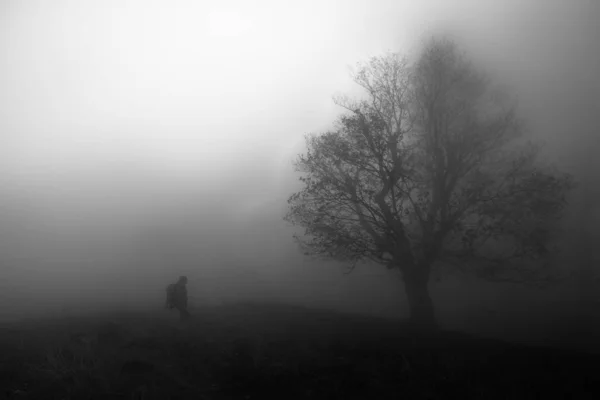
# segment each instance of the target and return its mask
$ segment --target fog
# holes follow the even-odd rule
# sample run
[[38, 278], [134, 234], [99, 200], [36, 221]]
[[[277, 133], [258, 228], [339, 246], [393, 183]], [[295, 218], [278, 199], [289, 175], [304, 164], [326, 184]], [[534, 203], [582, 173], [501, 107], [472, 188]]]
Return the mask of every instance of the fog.
[[[546, 157], [587, 180], [587, 189], [596, 186], [600, 84], [596, 73], [600, 68], [598, 2], [581, 0], [429, 1], [370, 0], [281, 2], [271, 1], [97, 1], [69, 0], [16, 2], [2, 2], [0, 28], [1, 230], [1, 319], [62, 315], [110, 308], [148, 310], [162, 308], [165, 285], [187, 274], [192, 305], [215, 304], [242, 299], [278, 300], [397, 318], [408, 314], [399, 276], [378, 266], [361, 265], [351, 275], [343, 275], [344, 265], [305, 258], [292, 241], [293, 229], [282, 220], [288, 196], [299, 187], [291, 162], [303, 148], [303, 135], [327, 130], [342, 111], [332, 103], [333, 94], [359, 94], [349, 75], [347, 67], [388, 50], [414, 54], [427, 35], [438, 32], [455, 37], [473, 58], [513, 90], [532, 136], [547, 143]], [[539, 291], [511, 285], [495, 285], [445, 276], [431, 285], [439, 320], [445, 327], [522, 340], [542, 341], [548, 332], [568, 328], [576, 293], [569, 286]], [[590, 232], [597, 235], [598, 212], [587, 220]]]

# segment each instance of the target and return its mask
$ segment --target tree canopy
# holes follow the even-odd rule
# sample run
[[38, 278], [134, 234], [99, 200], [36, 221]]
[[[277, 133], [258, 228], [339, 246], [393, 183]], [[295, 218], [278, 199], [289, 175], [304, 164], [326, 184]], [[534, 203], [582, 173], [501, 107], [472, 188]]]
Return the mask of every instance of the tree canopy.
[[[289, 198], [287, 220], [304, 227], [306, 234], [295, 237], [306, 252], [352, 262], [367, 259], [401, 270], [407, 286], [407, 275], [414, 273], [427, 282], [432, 264], [437, 261], [474, 266], [473, 272], [490, 279], [503, 279], [495, 270], [512, 268], [515, 259], [543, 257], [548, 254], [566, 203], [566, 197], [573, 184], [571, 176], [541, 163], [537, 157], [542, 147], [527, 140], [525, 125], [518, 115], [515, 100], [472, 64], [452, 41], [433, 38], [413, 62], [397, 53], [389, 53], [360, 64], [353, 76], [354, 81], [364, 89], [366, 95], [363, 99], [335, 98], [335, 103], [348, 110], [337, 119], [334, 128], [324, 133], [308, 135], [306, 139], [307, 152], [299, 156], [295, 164], [304, 188]], [[529, 270], [519, 267], [523, 280]]]

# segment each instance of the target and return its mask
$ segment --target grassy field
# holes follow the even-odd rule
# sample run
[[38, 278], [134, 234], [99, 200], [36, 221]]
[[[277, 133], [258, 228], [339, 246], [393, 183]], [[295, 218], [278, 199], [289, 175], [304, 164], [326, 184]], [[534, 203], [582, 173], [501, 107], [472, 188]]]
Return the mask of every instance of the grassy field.
[[175, 313], [165, 311], [154, 314], [128, 314], [100, 315], [8, 324], [0, 327], [0, 386], [3, 398], [26, 399], [316, 399], [455, 399], [600, 398], [600, 383], [596, 378], [600, 356], [573, 353], [563, 350], [517, 346], [489, 339], [480, 339], [460, 333], [445, 332], [435, 339], [415, 342], [403, 323], [280, 304], [238, 303], [194, 310], [193, 320], [186, 324], [180, 324]]

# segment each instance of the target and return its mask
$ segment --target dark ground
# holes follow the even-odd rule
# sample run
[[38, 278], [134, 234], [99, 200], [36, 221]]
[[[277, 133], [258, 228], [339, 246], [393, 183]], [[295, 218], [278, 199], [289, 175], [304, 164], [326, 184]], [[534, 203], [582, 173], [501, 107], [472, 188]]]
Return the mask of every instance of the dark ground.
[[93, 317], [31, 322], [0, 326], [0, 379], [1, 397], [13, 399], [346, 399], [469, 399], [600, 398], [599, 356], [554, 349], [524, 347], [447, 331], [429, 343], [417, 343], [408, 335], [405, 325], [401, 323], [286, 305], [244, 303], [195, 310], [193, 321], [182, 327], [174, 313], [99, 315]]

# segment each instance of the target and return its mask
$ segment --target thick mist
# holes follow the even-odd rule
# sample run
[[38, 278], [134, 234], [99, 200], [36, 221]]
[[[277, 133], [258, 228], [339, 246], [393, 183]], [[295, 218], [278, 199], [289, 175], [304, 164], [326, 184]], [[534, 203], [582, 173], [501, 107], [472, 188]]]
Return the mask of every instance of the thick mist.
[[[291, 162], [303, 148], [303, 135], [328, 129], [342, 111], [330, 100], [335, 93], [360, 94], [348, 75], [348, 66], [388, 50], [413, 54], [431, 33], [453, 36], [472, 58], [515, 93], [532, 138], [546, 142], [545, 157], [586, 181], [574, 195], [571, 225], [578, 226], [578, 206], [597, 184], [600, 83], [595, 73], [600, 68], [599, 27], [600, 7], [593, 1], [532, 0], [528, 1], [306, 1], [294, 6], [282, 2], [102, 1], [60, 1], [3, 2], [0, 8], [0, 127], [2, 134], [0, 165], [0, 243], [2, 299], [0, 319], [12, 319], [118, 309], [154, 310], [163, 307], [164, 287], [181, 275], [188, 275], [191, 304], [214, 304], [242, 299], [278, 300], [398, 318], [408, 313], [397, 274], [379, 266], [361, 265], [350, 275], [343, 275], [344, 265], [305, 258], [292, 242], [293, 229], [282, 220], [288, 196], [299, 187]], [[441, 276], [430, 285], [442, 326], [514, 339], [542, 341], [550, 331], [567, 330], [578, 298], [576, 288], [566, 286], [542, 291], [511, 285], [493, 285], [458, 277]], [[589, 234], [598, 237], [598, 200], [596, 196], [585, 220]]]

